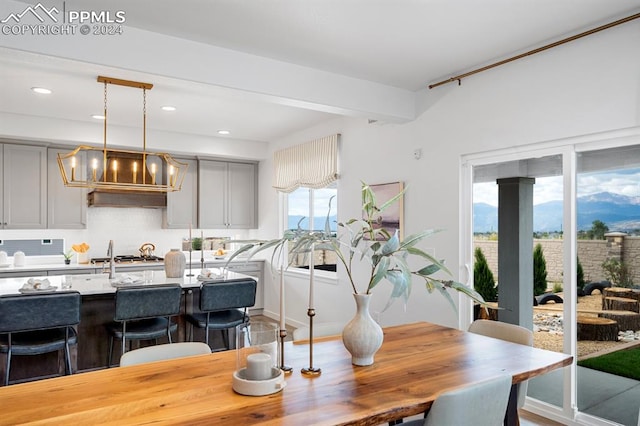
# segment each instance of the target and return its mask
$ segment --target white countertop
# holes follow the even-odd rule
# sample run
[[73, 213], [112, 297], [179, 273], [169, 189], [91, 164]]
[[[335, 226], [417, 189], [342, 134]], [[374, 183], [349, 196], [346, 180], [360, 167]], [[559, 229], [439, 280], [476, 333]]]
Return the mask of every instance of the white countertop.
[[[115, 280], [110, 280], [107, 274], [89, 274], [50, 276], [35, 276], [30, 278], [37, 280], [48, 280], [51, 286], [56, 287], [55, 291], [61, 291], [64, 279], [71, 279], [71, 290], [77, 290], [83, 295], [116, 293], [116, 282], [129, 278], [134, 282], [130, 284], [122, 284], [122, 286], [178, 283], [184, 288], [192, 288], [199, 287], [203, 281], [197, 280], [202, 270], [198, 269], [191, 269], [192, 276], [188, 276], [188, 268], [182, 278], [167, 278], [164, 271], [149, 271], [153, 274], [150, 282], [145, 283], [143, 277], [143, 271], [127, 273], [117, 273]], [[30, 277], [19, 277], [20, 278], [0, 278], [0, 294], [17, 294]], [[256, 279], [246, 275], [221, 268], [209, 268], [212, 276], [206, 280], [229, 280], [245, 278]]]

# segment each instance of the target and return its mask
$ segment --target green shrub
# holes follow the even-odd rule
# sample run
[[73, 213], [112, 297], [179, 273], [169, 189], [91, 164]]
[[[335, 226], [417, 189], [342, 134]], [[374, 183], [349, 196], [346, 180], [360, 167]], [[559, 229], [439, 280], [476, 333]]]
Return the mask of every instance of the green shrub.
[[553, 290], [552, 288], [553, 293], [559, 293], [563, 292], [563, 288], [562, 283], [558, 282], [557, 282], [553, 284]]
[[583, 289], [585, 284], [584, 275], [584, 271], [579, 259], [578, 257], [577, 262], [577, 288], [581, 290]]
[[485, 301], [492, 302], [497, 300], [497, 291], [493, 274], [488, 265], [488, 263], [480, 247], [476, 247], [474, 254], [475, 259], [474, 268], [474, 289], [483, 297]]
[[628, 265], [621, 261], [614, 259], [607, 259], [602, 264], [602, 268], [606, 277], [614, 286], [631, 288], [633, 286], [632, 271]]
[[546, 260], [545, 260], [541, 244], [536, 244], [533, 254], [533, 271], [534, 277], [533, 276], [534, 296], [540, 295], [546, 292], [547, 286], [547, 280]]

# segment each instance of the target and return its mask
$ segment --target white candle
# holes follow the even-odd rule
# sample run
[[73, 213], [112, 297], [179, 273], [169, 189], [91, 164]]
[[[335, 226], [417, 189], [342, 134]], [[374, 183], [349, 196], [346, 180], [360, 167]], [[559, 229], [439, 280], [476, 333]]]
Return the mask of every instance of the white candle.
[[311, 250], [309, 262], [310, 280], [309, 295], [309, 309], [313, 309], [314, 307], [314, 251], [314, 246], [312, 243], [311, 248]]
[[266, 380], [271, 379], [272, 373], [272, 360], [269, 354], [260, 352], [248, 355], [247, 357], [246, 378], [249, 380]]
[[137, 163], [135, 160], [133, 163], [133, 183], [135, 184], [137, 181]]
[[113, 160], [112, 164], [113, 172], [113, 182], [116, 183], [117, 181], [117, 173], [118, 169], [117, 160]]
[[285, 299], [284, 278], [284, 270], [281, 265], [280, 272], [280, 330], [285, 330]]
[[151, 165], [152, 184], [153, 185], [157, 184], [156, 183], [156, 165], [157, 164], [153, 163]]
[[97, 179], [97, 167], [98, 161], [95, 157], [92, 161], [92, 173], [93, 181], [96, 181]]
[[74, 181], [75, 181], [75, 177], [76, 161], [76, 157], [74, 156], [72, 157], [71, 158], [71, 180]]

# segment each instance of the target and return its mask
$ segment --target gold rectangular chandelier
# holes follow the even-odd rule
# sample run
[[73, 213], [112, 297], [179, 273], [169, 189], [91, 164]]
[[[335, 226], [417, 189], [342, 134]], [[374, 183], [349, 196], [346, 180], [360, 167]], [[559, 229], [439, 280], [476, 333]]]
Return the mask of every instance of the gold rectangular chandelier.
[[[163, 192], [171, 192], [180, 190], [189, 164], [177, 161], [166, 153], [146, 152], [146, 91], [152, 88], [152, 84], [99, 76], [96, 81], [104, 84], [104, 113], [103, 148], [80, 145], [70, 152], [65, 154], [58, 154], [58, 163], [63, 181], [65, 186], [70, 187], [111, 190], [116, 191]], [[142, 89], [143, 95], [143, 124], [142, 151], [111, 149], [107, 148], [107, 89], [109, 84], [114, 84]]]

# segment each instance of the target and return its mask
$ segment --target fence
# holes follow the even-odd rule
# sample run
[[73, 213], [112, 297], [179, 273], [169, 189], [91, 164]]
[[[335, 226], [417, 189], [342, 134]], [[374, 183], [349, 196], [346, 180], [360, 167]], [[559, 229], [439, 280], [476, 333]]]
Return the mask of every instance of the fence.
[[[635, 284], [640, 284], [640, 237], [630, 237], [623, 233], [613, 233], [607, 234], [607, 240], [577, 240], [577, 247], [578, 257], [583, 268], [585, 281], [601, 281], [606, 278], [601, 266], [604, 261], [609, 258], [615, 258], [621, 260], [631, 268], [632, 279]], [[533, 239], [533, 247], [541, 243], [546, 262], [548, 281], [562, 281], [563, 271], [563, 239]], [[498, 279], [498, 241], [484, 240], [474, 240], [474, 247], [480, 247], [486, 257], [488, 264], [497, 281]]]

